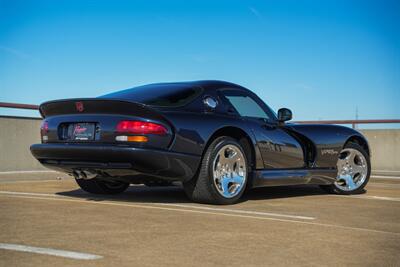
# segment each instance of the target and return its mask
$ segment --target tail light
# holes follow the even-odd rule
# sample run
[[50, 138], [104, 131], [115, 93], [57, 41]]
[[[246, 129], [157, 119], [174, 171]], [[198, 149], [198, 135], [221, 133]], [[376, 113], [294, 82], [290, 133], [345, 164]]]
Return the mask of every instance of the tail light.
[[118, 133], [139, 134], [150, 134], [163, 135], [167, 134], [168, 130], [162, 125], [150, 122], [138, 121], [122, 121], [117, 124], [116, 130]]
[[47, 136], [49, 129], [48, 122], [45, 120], [43, 120], [40, 129], [42, 142], [47, 142], [48, 140], [48, 136]]
[[43, 122], [42, 120], [41, 129], [40, 127], [41, 133], [42, 136], [47, 134], [49, 129], [48, 123], [45, 119]]

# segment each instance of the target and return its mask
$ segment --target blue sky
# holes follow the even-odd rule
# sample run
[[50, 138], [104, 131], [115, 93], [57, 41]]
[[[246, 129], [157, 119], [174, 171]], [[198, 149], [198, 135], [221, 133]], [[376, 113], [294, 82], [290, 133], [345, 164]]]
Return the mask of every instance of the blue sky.
[[[354, 119], [357, 106], [360, 119], [400, 118], [400, 1], [215, 1], [208, 0], [198, 1], [35, 1], [0, 0], [0, 102], [14, 102], [36, 104], [52, 99], [96, 96], [117, 90], [153, 82], [210, 79], [228, 80], [243, 85], [256, 92], [274, 109], [285, 106], [292, 109], [296, 120], [340, 119]], [[27, 111], [19, 111], [0, 109], [0, 114], [32, 114]]]

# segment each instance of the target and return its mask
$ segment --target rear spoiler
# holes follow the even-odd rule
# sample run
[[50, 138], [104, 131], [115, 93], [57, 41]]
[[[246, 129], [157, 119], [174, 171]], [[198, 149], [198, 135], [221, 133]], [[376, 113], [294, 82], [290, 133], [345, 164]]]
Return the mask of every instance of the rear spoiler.
[[40, 113], [43, 118], [60, 115], [85, 114], [116, 114], [142, 117], [150, 119], [159, 119], [164, 120], [163, 116], [156, 110], [144, 104], [140, 103], [123, 100], [115, 99], [93, 98], [80, 98], [78, 99], [65, 99], [46, 102], [40, 105], [39, 108]]

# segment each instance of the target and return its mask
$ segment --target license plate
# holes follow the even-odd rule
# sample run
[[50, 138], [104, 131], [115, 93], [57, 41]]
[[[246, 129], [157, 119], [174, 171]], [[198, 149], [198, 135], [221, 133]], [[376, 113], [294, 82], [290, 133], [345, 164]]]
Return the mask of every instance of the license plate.
[[95, 124], [93, 123], [75, 123], [69, 125], [69, 130], [68, 128], [69, 135], [69, 139], [73, 140], [80, 141], [94, 140], [95, 134]]

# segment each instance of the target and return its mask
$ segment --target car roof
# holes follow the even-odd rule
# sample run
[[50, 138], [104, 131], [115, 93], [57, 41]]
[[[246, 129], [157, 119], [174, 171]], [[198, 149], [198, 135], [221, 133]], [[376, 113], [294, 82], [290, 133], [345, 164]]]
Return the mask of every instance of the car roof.
[[221, 88], [236, 88], [238, 89], [249, 90], [237, 84], [225, 81], [217, 80], [198, 80], [196, 81], [192, 81], [174, 82], [170, 82], [156, 83], [145, 85], [146, 86], [158, 86], [171, 85], [169, 86], [177, 85], [191, 87], [197, 87], [195, 86], [201, 87], [206, 90], [215, 90]]

